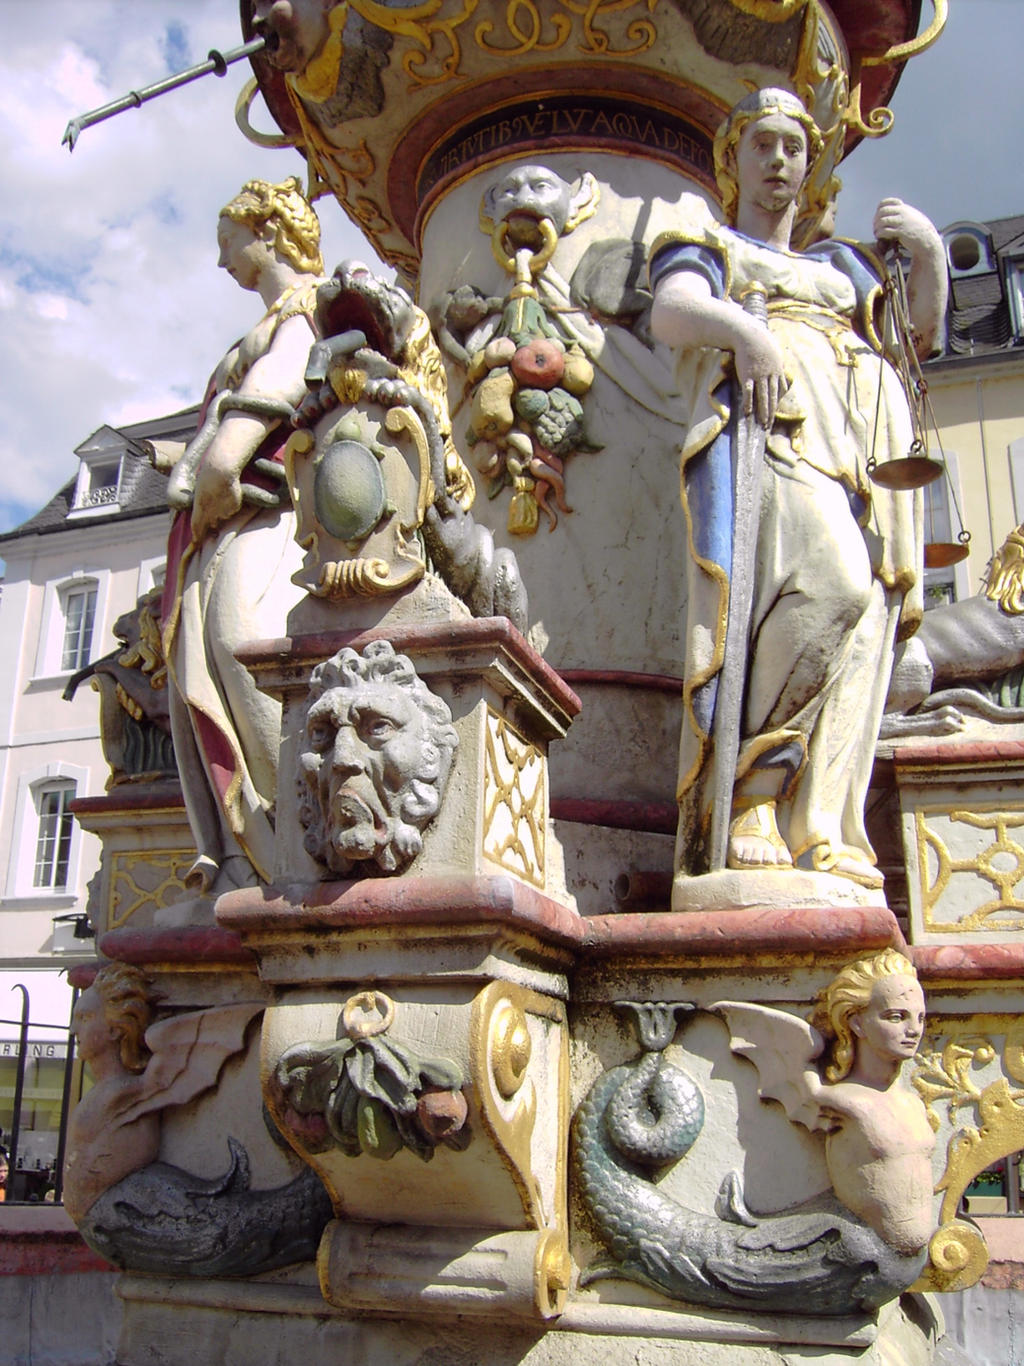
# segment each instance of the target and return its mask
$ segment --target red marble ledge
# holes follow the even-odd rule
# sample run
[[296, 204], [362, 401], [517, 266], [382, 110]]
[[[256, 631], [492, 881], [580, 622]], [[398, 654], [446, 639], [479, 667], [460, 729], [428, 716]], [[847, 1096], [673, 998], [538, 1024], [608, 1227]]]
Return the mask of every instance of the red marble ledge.
[[238, 658], [247, 668], [277, 664], [290, 670], [304, 670], [346, 647], [361, 651], [372, 640], [388, 639], [398, 652], [413, 652], [419, 656], [462, 648], [505, 650], [526, 673], [540, 680], [548, 693], [572, 719], [583, 706], [579, 698], [557, 672], [526, 640], [506, 617], [491, 617], [429, 624], [314, 634], [251, 642], [237, 651]]
[[208, 966], [255, 966], [254, 956], [235, 932], [216, 926], [190, 926], [181, 928], [166, 928], [135, 929], [128, 927], [109, 931], [101, 937], [98, 947], [107, 958], [138, 965], [166, 963]]
[[950, 739], [895, 746], [892, 758], [897, 768], [947, 766], [952, 767], [998, 763], [1024, 764], [1024, 739], [974, 740]]
[[509, 876], [455, 877], [374, 879], [237, 890], [218, 899], [218, 919], [244, 937], [269, 931], [392, 927], [402, 925], [457, 925], [492, 924], [532, 933], [546, 941], [573, 948], [583, 939], [584, 923], [577, 912]]
[[75, 815], [105, 814], [112, 810], [142, 811], [172, 809], [184, 809], [184, 802], [179, 784], [175, 782], [158, 786], [140, 784], [137, 788], [129, 784], [119, 784], [102, 796], [76, 798], [70, 808]]
[[575, 669], [561, 669], [559, 673], [565, 682], [574, 687], [578, 685], [614, 687], [642, 691], [652, 691], [665, 693], [681, 700], [684, 681], [681, 677], [622, 670]]
[[0, 1275], [36, 1275], [73, 1274], [87, 1272], [112, 1272], [117, 1269], [88, 1247], [69, 1216], [61, 1206], [42, 1204], [25, 1205], [0, 1203]]
[[671, 835], [675, 835], [678, 822], [678, 805], [672, 802], [588, 799], [565, 797], [551, 797], [550, 813], [553, 820], [572, 823]]
[[67, 973], [68, 983], [81, 991], [88, 989], [91, 985], [97, 974], [106, 964], [108, 960], [97, 960], [91, 962], [79, 964], [69, 969]]
[[989, 979], [1006, 980], [1024, 978], [1024, 942], [1004, 943], [981, 943], [919, 945], [912, 948], [912, 959], [923, 982], [943, 980], [974, 981]]
[[699, 959], [703, 961], [740, 957], [749, 963], [757, 953], [833, 957], [873, 952], [892, 945], [905, 953], [907, 947], [894, 916], [886, 907], [801, 908], [760, 908], [701, 912], [629, 913], [588, 918], [583, 955], [587, 958]]

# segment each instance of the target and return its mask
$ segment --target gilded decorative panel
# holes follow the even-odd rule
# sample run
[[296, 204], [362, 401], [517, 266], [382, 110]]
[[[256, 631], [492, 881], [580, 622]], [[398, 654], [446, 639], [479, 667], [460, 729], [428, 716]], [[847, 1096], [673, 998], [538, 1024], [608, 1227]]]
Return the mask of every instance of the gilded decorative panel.
[[1024, 931], [1024, 813], [991, 803], [963, 804], [924, 804], [913, 810], [913, 835], [916, 869], [908, 869], [915, 884], [911, 889], [912, 900], [919, 900], [922, 928], [929, 933]]
[[485, 724], [485, 736], [482, 852], [486, 858], [527, 881], [543, 888], [545, 879], [545, 838], [547, 809], [546, 764], [542, 753], [515, 730], [505, 718], [488, 709]]
[[171, 904], [185, 894], [185, 878], [195, 858], [194, 851], [182, 849], [145, 852], [114, 852], [110, 862], [110, 929], [118, 928], [145, 906], [152, 912]]

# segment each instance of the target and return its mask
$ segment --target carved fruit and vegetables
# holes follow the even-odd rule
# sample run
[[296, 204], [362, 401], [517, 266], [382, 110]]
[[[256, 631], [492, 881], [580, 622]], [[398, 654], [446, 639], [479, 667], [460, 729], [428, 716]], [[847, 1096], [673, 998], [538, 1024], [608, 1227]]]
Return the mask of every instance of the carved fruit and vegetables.
[[387, 1161], [404, 1147], [426, 1162], [440, 1143], [459, 1152], [469, 1144], [468, 1111], [462, 1069], [451, 1059], [420, 1055], [404, 1044], [385, 1035], [394, 1015], [393, 1004], [381, 993], [366, 992], [350, 999], [342, 1013], [342, 1027], [348, 1036], [329, 1043], [302, 1043], [285, 1050], [274, 1069], [272, 1084], [279, 1124], [303, 1149], [314, 1154], [336, 1148], [352, 1158], [364, 1154]]
[[541, 508], [549, 519], [549, 532], [557, 525], [558, 515], [550, 500], [565, 514], [572, 511], [565, 498], [565, 462], [574, 452], [599, 449], [585, 437], [583, 399], [594, 381], [594, 368], [579, 346], [560, 339], [531, 286], [518, 284], [509, 295], [495, 336], [469, 359], [468, 382], [474, 388], [467, 442], [474, 447], [486, 442], [487, 449], [477, 457], [477, 468], [490, 479], [489, 497], [493, 498], [510, 484], [513, 490], [507, 528], [513, 534], [530, 535], [537, 532]]

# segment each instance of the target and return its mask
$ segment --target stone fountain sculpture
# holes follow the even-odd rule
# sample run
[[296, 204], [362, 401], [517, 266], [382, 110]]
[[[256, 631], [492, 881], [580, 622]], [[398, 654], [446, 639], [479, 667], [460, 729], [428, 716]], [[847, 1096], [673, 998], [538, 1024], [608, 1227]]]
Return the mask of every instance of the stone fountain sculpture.
[[[109, 1190], [81, 1202], [82, 1223], [127, 1180], [146, 1184], [165, 1223], [181, 1190], [200, 1193], [196, 1240], [234, 1207], [274, 1199], [302, 1174], [327, 1199], [260, 1263], [213, 1262], [181, 1289], [181, 1249], [157, 1233], [129, 1281], [119, 1360], [140, 1365], [156, 1331], [171, 1365], [222, 1359], [227, 1341], [258, 1365], [307, 1352], [370, 1361], [570, 1361], [591, 1348], [616, 1366], [655, 1349], [713, 1363], [782, 1362], [797, 1341], [831, 1365], [899, 1354], [927, 1362], [942, 1328], [926, 1292], [974, 1284], [985, 1267], [984, 1239], [956, 1211], [971, 1174], [1018, 1146], [1017, 1027], [989, 982], [990, 1040], [963, 1063], [974, 960], [957, 958], [961, 995], [951, 995], [929, 946], [905, 941], [864, 825], [864, 805], [897, 635], [913, 628], [920, 567], [915, 495], [880, 492], [867, 468], [910, 440], [909, 404], [875, 326], [888, 278], [882, 250], [831, 239], [835, 164], [858, 139], [878, 133], [910, 32], [910, 5], [838, 8], [806, 0], [662, 0], [583, 6], [254, 0], [242, 24], [273, 39], [253, 67], [273, 117], [308, 160], [310, 192], [331, 191], [399, 278], [349, 259], [326, 277], [315, 251], [314, 215], [294, 185], [252, 181], [220, 220], [223, 262], [270, 310], [218, 371], [200, 433], [170, 479], [179, 509], [164, 626], [179, 766], [200, 859], [189, 895], [148, 924], [123, 918], [100, 939], [104, 956], [148, 975], [148, 1062], [115, 1088], [145, 1090], [146, 1150], [101, 1115], [73, 1133], [74, 1159], [86, 1166], [95, 1129], [126, 1155]], [[913, 345], [928, 351], [942, 306], [933, 228], [899, 200], [884, 200], [872, 231], [908, 254]], [[163, 1039], [250, 1011], [222, 1055], [197, 1050], [160, 1096]], [[229, 674], [252, 705], [204, 699]], [[249, 1180], [224, 1177], [224, 1152], [245, 1149]], [[310, 248], [289, 265], [285, 244], [298, 224]], [[624, 1001], [636, 1021], [642, 1057], [617, 1018]], [[725, 645], [730, 620], [745, 622], [738, 654]], [[203, 1350], [173, 1330], [203, 1322]]]

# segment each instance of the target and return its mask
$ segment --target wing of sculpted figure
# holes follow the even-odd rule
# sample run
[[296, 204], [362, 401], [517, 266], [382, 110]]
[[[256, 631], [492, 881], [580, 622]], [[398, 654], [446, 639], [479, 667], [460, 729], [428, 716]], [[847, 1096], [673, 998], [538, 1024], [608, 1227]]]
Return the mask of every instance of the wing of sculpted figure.
[[[924, 1020], [923, 997], [909, 962], [892, 949], [845, 967], [824, 994], [831, 1044], [816, 1028], [785, 1012], [764, 1006], [722, 1001], [709, 1008], [727, 1021], [733, 1051], [749, 1058], [759, 1071], [761, 1100], [778, 1100], [792, 1121], [825, 1134], [825, 1155], [834, 1189], [788, 1209], [755, 1213], [747, 1205], [738, 1171], [724, 1174], [713, 1214], [689, 1208], [668, 1194], [660, 1179], [687, 1154], [703, 1128], [704, 1099], [694, 1080], [664, 1058], [674, 1030], [652, 1031], [650, 1018], [666, 1019], [663, 1003], [619, 1003], [635, 1014], [644, 1051], [639, 1059], [600, 1076], [575, 1118], [575, 1173], [584, 1205], [612, 1259], [588, 1267], [583, 1279], [614, 1276], [640, 1281], [676, 1298], [710, 1306], [835, 1315], [873, 1311], [915, 1283], [926, 1260], [926, 1245], [933, 1227], [930, 1158], [934, 1140], [920, 1099], [900, 1083], [900, 1064], [916, 1050]], [[828, 1061], [823, 1079], [815, 1064], [823, 1053]]]
[[72, 1115], [65, 1172], [65, 1205], [89, 1245], [115, 1265], [131, 1270], [195, 1276], [252, 1274], [313, 1257], [331, 1209], [330, 1199], [315, 1173], [306, 1167], [290, 1182], [272, 1189], [250, 1190], [250, 1161], [244, 1145], [225, 1134], [230, 1161], [224, 1173], [208, 1179], [160, 1160], [162, 1111], [191, 1102], [216, 1086], [226, 1063], [243, 1052], [249, 1025], [264, 1008], [259, 1001], [192, 1011], [150, 1025], [155, 1000], [144, 975], [120, 962], [103, 969], [76, 1005], [73, 1025], [83, 1059], [88, 1063], [96, 1081]]

